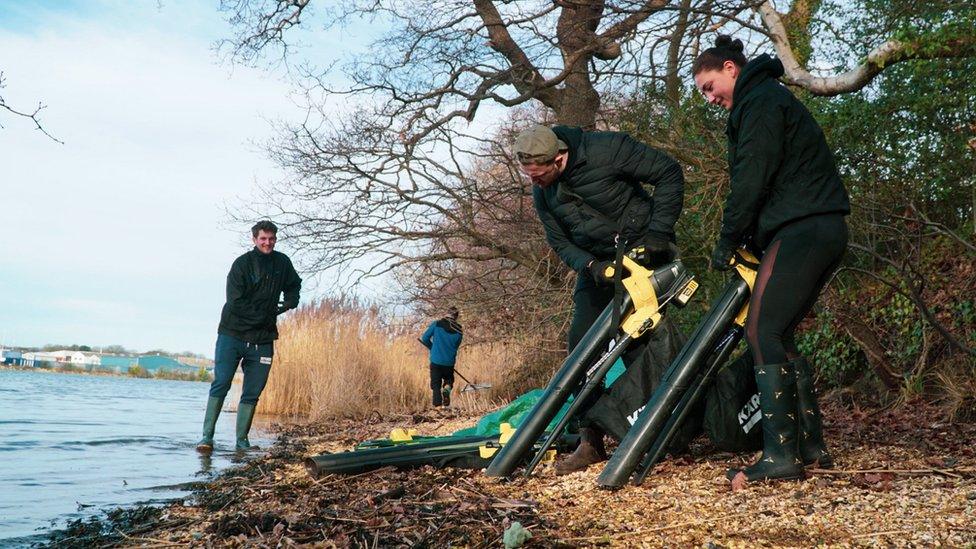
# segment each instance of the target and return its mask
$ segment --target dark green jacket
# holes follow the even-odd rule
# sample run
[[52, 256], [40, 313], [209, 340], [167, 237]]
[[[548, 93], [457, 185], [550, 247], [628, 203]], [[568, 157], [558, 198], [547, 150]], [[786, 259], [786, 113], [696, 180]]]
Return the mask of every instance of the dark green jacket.
[[[286, 254], [274, 251], [270, 254], [263, 254], [255, 248], [235, 259], [227, 276], [226, 302], [222, 310], [218, 333], [228, 335], [255, 344], [268, 343], [278, 338], [276, 315], [298, 306], [302, 281]], [[283, 305], [279, 306], [279, 297], [284, 293]]]
[[729, 115], [726, 131], [728, 138], [728, 159], [731, 173], [730, 192], [725, 205], [720, 239], [727, 245], [736, 246], [751, 236], [757, 248], [765, 248], [778, 229], [790, 222], [813, 215], [829, 213], [849, 214], [850, 210], [848, 197], [822, 130], [804, 105], [777, 80], [784, 72], [782, 62], [765, 54], [756, 58], [743, 67], [733, 90], [733, 107]]
[[[545, 230], [547, 241], [565, 263], [578, 272], [584, 271], [588, 263], [595, 259], [605, 260], [614, 258], [616, 227], [606, 220], [619, 222], [627, 209], [628, 218], [636, 219], [644, 234], [651, 234], [674, 241], [674, 227], [683, 204], [683, 174], [677, 162], [666, 154], [643, 144], [621, 132], [583, 132], [580, 128], [557, 126], [552, 129], [567, 146], [569, 155], [566, 169], [553, 184], [545, 188], [536, 185], [533, 189], [534, 204]], [[602, 219], [580, 204], [579, 200], [603, 215]], [[653, 198], [642, 185], [653, 185]]]

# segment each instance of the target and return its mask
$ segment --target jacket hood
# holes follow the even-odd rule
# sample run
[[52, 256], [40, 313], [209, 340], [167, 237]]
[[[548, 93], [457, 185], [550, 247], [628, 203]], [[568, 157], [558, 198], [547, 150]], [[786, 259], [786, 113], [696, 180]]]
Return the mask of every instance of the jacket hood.
[[749, 62], [743, 67], [736, 81], [733, 91], [733, 104], [736, 104], [754, 87], [767, 79], [777, 79], [784, 74], [784, 68], [782, 62], [777, 58], [766, 54], [762, 54]]
[[463, 333], [463, 330], [461, 326], [457, 321], [450, 317], [444, 317], [439, 319], [436, 324], [442, 329], [450, 333]]
[[566, 143], [569, 155], [566, 168], [557, 180], [563, 178], [568, 175], [580, 160], [585, 160], [582, 156], [581, 146], [583, 138], [583, 131], [580, 127], [562, 126], [554, 126], [552, 129], [559, 139]]

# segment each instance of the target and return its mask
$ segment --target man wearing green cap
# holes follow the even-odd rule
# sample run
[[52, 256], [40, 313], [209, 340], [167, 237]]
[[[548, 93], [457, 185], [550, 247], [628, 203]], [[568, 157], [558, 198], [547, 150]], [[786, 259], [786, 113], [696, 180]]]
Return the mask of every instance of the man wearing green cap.
[[[561, 126], [549, 127], [537, 125], [524, 130], [516, 139], [514, 151], [522, 171], [533, 183], [534, 205], [544, 227], [547, 240], [559, 257], [578, 274], [573, 297], [573, 316], [568, 336], [568, 351], [572, 351], [598, 316], [614, 298], [613, 282], [604, 275], [620, 250], [644, 249], [635, 259], [651, 269], [673, 260], [676, 255], [674, 228], [683, 203], [683, 173], [678, 163], [667, 154], [640, 143], [625, 133], [606, 131], [585, 132], [580, 128]], [[602, 431], [584, 422], [580, 431], [581, 441], [575, 452], [555, 466], [558, 475], [585, 469], [589, 465], [606, 459]], [[601, 396], [595, 391], [583, 406], [580, 416]], [[653, 196], [644, 188], [653, 185]]]

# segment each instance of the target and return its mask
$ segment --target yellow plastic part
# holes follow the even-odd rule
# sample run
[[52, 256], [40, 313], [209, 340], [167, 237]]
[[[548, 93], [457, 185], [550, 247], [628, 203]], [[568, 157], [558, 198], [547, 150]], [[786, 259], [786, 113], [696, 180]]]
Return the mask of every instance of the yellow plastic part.
[[[755, 282], [758, 274], [757, 271], [739, 262], [738, 263], [733, 257], [732, 262], [737, 273], [748, 285], [751, 294], [754, 290]], [[748, 312], [748, 301], [739, 312], [734, 321], [738, 325], [744, 327]], [[759, 260], [750, 252], [744, 248], [740, 248], [737, 253], [747, 261], [754, 264], [758, 264]]]
[[506, 444], [514, 434], [515, 430], [509, 423], [505, 422], [500, 424], [500, 431], [499, 444], [502, 445]]
[[394, 428], [390, 434], [390, 440], [393, 442], [408, 442], [413, 440], [413, 436], [417, 434], [417, 429], [398, 428]]
[[550, 449], [545, 452], [544, 456], [541, 461], [541, 463], [551, 463], [555, 461], [557, 453], [555, 449]]
[[637, 263], [626, 255], [622, 257], [623, 265], [629, 274], [622, 282], [632, 299], [634, 311], [625, 317], [621, 327], [625, 332], [635, 338], [658, 325], [662, 319], [659, 310], [659, 304], [651, 282], [653, 272]]
[[479, 446], [479, 454], [482, 459], [487, 459], [493, 457], [496, 452], [497, 452], [498, 448], [490, 448], [486, 446]]

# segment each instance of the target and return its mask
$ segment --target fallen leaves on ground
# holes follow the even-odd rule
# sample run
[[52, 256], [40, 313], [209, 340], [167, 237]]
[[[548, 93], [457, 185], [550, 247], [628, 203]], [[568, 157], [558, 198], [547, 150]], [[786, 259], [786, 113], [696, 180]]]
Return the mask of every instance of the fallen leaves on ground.
[[938, 410], [919, 403], [892, 410], [849, 410], [836, 401], [825, 402], [826, 432], [836, 463], [834, 470], [814, 470], [802, 481], [752, 485], [733, 493], [725, 476], [726, 468], [750, 462], [751, 457], [714, 452], [705, 441], [695, 443], [690, 455], [658, 465], [642, 486], [629, 486], [617, 491], [602, 491], [594, 483], [601, 467], [557, 478], [550, 465], [540, 468], [534, 477], [502, 481], [485, 477], [480, 471], [425, 468], [411, 471], [381, 470], [350, 476], [327, 475], [314, 480], [302, 467], [302, 458], [320, 453], [346, 450], [362, 439], [385, 437], [393, 427], [411, 427], [426, 435], [443, 435], [473, 424], [476, 418], [436, 412], [370, 422], [350, 421], [283, 427], [278, 443], [267, 456], [227, 473], [198, 493], [194, 504], [166, 508], [159, 528], [126, 538], [124, 545], [266, 547], [501, 547], [504, 530], [517, 521], [532, 534], [525, 546], [701, 547], [916, 546], [976, 546], [976, 425], [937, 422]]

